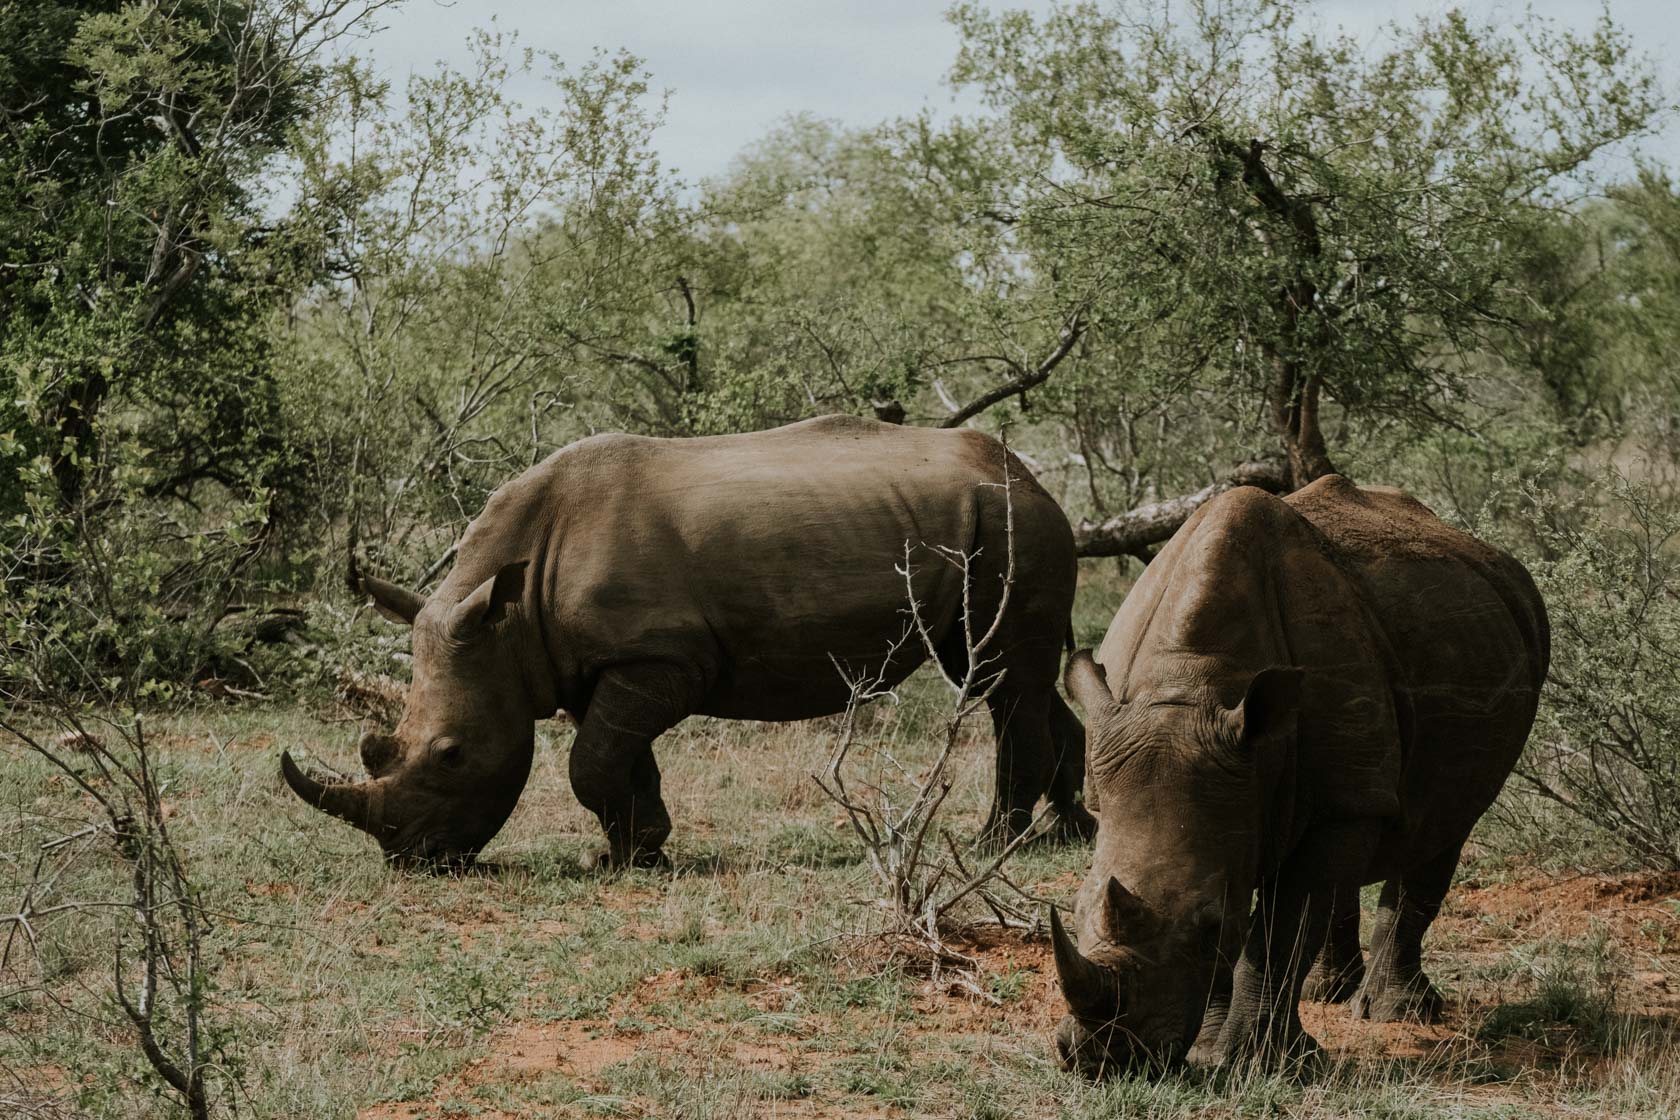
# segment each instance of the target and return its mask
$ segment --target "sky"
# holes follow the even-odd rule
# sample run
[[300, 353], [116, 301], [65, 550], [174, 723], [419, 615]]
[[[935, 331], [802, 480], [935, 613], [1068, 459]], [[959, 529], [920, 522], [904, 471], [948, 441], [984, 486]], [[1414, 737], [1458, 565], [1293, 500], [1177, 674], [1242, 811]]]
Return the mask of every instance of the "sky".
[[[570, 64], [585, 63], [594, 48], [626, 49], [645, 60], [655, 87], [670, 92], [667, 120], [656, 142], [662, 161], [690, 182], [724, 173], [735, 155], [790, 114], [807, 113], [853, 125], [866, 125], [924, 109], [973, 108], [973, 102], [956, 102], [943, 78], [956, 53], [956, 34], [944, 19], [945, 0], [452, 0], [407, 0], [359, 50], [398, 85], [414, 70], [430, 71], [438, 59], [464, 64], [469, 32], [494, 20], [501, 29], [517, 32], [522, 45], [553, 51]], [[1526, 7], [1568, 26], [1588, 27], [1601, 8], [1594, 0], [1532, 0], [1532, 4], [1470, 0], [1320, 0], [1316, 18], [1324, 29], [1342, 28], [1368, 42], [1391, 20], [1409, 21], [1458, 5], [1476, 16], [1515, 17]], [[1680, 88], [1680, 65], [1661, 60], [1680, 58], [1680, 15], [1673, 0], [1609, 0], [1610, 13], [1655, 60], [1671, 93]], [[1645, 149], [1671, 166], [1680, 166], [1680, 122], [1671, 122]], [[528, 104], [547, 97], [547, 87], [533, 80], [514, 90]], [[1049, 0], [992, 1], [991, 7], [1046, 11]]]

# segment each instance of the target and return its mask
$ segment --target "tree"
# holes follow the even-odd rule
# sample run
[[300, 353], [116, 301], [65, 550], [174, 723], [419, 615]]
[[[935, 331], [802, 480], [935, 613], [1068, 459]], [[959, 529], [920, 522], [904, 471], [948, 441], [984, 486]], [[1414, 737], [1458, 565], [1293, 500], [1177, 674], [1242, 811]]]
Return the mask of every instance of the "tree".
[[[345, 544], [359, 541], [385, 570], [428, 579], [442, 572], [452, 542], [492, 489], [558, 446], [605, 424], [658, 433], [681, 429], [680, 402], [661, 391], [684, 374], [669, 310], [683, 270], [668, 233], [679, 211], [650, 144], [663, 110], [634, 56], [603, 53], [574, 70], [547, 54], [517, 51], [511, 37], [479, 33], [472, 66], [417, 75], [397, 95], [358, 66], [348, 68], [346, 94], [299, 129], [300, 198], [328, 275], [294, 305], [277, 342], [284, 411], [310, 453], [314, 538], [334, 542], [330, 560], [341, 563]], [[551, 108], [529, 108], [508, 94], [509, 83], [528, 75], [547, 80], [555, 96]]]
[[[1535, 224], [1565, 212], [1599, 151], [1648, 130], [1660, 103], [1653, 78], [1606, 15], [1582, 37], [1530, 17], [1508, 29], [1474, 24], [1460, 11], [1389, 30], [1392, 46], [1370, 53], [1346, 36], [1322, 36], [1305, 27], [1306, 4], [1291, 0], [1197, 0], [1181, 22], [1160, 6], [1124, 2], [1104, 12], [1089, 3], [1059, 7], [1042, 20], [963, 4], [952, 13], [964, 40], [952, 81], [979, 90], [1009, 142], [1017, 185], [1007, 215], [1034, 277], [1092, 287], [1093, 340], [1124, 339], [1138, 378], [1212, 388], [1260, 410], [1287, 458], [1292, 486], [1334, 469], [1322, 414], [1333, 402], [1351, 420], [1392, 416], [1423, 427], [1452, 422], [1469, 370], [1511, 332], [1543, 313], [1518, 283]], [[1129, 376], [1112, 364], [1103, 375]]]
[[[144, 632], [162, 612], [204, 630], [228, 603], [233, 575], [252, 562], [275, 517], [293, 459], [279, 419], [269, 354], [268, 319], [309, 264], [294, 257], [292, 231], [263, 187], [293, 128], [336, 89], [324, 52], [388, 0], [184, 0], [173, 5], [45, 2], [0, 8], [0, 344], [0, 544], [7, 573], [7, 628], [54, 624], [87, 636], [75, 675], [134, 668], [141, 647], [157, 652], [156, 632], [122, 653], [116, 631]], [[94, 585], [121, 588], [125, 602], [94, 602]], [[88, 580], [88, 566], [115, 563], [124, 571]]]

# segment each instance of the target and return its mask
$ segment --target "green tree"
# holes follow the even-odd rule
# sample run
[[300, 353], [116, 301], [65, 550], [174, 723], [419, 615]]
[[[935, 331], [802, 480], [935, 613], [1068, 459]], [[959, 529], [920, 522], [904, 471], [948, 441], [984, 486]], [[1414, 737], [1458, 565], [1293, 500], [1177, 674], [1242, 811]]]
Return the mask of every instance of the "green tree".
[[[1585, 36], [1558, 30], [1532, 16], [1508, 28], [1475, 24], [1460, 11], [1389, 29], [1391, 46], [1368, 52], [1349, 37], [1320, 35], [1305, 25], [1309, 6], [1292, 0], [1197, 0], [1180, 21], [1155, 4], [1061, 6], [1042, 20], [963, 4], [952, 13], [964, 41], [952, 80], [979, 90], [1010, 142], [1016, 188], [1007, 213], [1035, 275], [1095, 289], [1090, 315], [1127, 346], [1135, 381], [1212, 388], [1262, 414], [1287, 456], [1292, 485], [1334, 469], [1321, 414], [1332, 401], [1352, 420], [1394, 417], [1423, 428], [1451, 421], [1474, 368], [1514, 331], [1543, 313], [1520, 283], [1536, 225], [1555, 218], [1582, 192], [1583, 175], [1599, 151], [1647, 131], [1660, 104], [1653, 78], [1606, 15]], [[1115, 363], [1103, 375], [1128, 377]]]
[[251, 562], [270, 527], [291, 461], [271, 371], [268, 319], [310, 264], [294, 255], [292, 230], [264, 186], [295, 125], [331, 96], [336, 84], [324, 51], [384, 4], [317, 0], [192, 0], [170, 5], [105, 2], [78, 4], [30, 1], [0, 8], [0, 353], [0, 509], [8, 581], [7, 618], [9, 649], [41, 648], [33, 628], [55, 624], [83, 636], [80, 663], [56, 667], [85, 681], [158, 655], [161, 617], [211, 626], [229, 601], [234, 575]]
[[[341, 561], [347, 547], [363, 547], [383, 569], [423, 583], [445, 569], [452, 542], [492, 489], [554, 448], [605, 424], [661, 433], [683, 429], [666, 377], [678, 375], [669, 351], [680, 343], [670, 306], [681, 271], [668, 233], [683, 219], [651, 146], [662, 111], [638, 59], [604, 52], [575, 70], [546, 54], [517, 51], [510, 36], [479, 34], [471, 66], [417, 75], [397, 94], [352, 66], [345, 95], [299, 129], [300, 211], [330, 276], [295, 304], [277, 343], [284, 413], [308, 454], [312, 537], [328, 544], [320, 554]], [[509, 83], [528, 75], [547, 82], [553, 103], [533, 109], [509, 95]]]

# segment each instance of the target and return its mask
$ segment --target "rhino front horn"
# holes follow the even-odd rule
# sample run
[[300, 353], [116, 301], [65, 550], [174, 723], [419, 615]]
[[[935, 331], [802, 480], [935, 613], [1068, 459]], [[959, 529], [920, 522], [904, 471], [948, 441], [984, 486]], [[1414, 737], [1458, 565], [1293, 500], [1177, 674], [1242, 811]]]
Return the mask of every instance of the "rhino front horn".
[[1078, 1019], [1094, 1022], [1110, 1022], [1118, 1016], [1120, 1008], [1120, 991], [1113, 972], [1084, 956], [1063, 926], [1057, 909], [1053, 904], [1050, 909], [1050, 923], [1054, 956], [1061, 988], [1072, 1012]]
[[281, 761], [282, 774], [289, 787], [305, 802], [364, 831], [377, 834], [379, 826], [374, 810], [371, 792], [363, 784], [349, 783], [323, 783], [304, 773], [287, 753], [283, 751]]

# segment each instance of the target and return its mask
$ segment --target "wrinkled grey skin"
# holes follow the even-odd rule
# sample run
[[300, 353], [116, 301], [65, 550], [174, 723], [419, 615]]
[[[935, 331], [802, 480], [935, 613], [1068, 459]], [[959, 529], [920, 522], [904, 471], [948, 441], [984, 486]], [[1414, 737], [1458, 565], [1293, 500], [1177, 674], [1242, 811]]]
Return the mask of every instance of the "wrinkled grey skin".
[[1548, 662], [1549, 635], [1543, 603], [1525, 569], [1507, 554], [1447, 527], [1418, 502], [1394, 490], [1362, 489], [1332, 475], [1283, 500], [1249, 488], [1230, 491], [1200, 509], [1153, 562], [1123, 604], [1097, 653], [1069, 660], [1067, 687], [1088, 715], [1090, 794], [1103, 819], [1090, 872], [1076, 899], [1077, 942], [1054, 914], [1056, 960], [1070, 1011], [1056, 1035], [1063, 1064], [1091, 1075], [1191, 1061], [1291, 1061], [1317, 1049], [1296, 1015], [1303, 982], [1337, 911], [1342, 933], [1320, 977], [1345, 984], [1360, 975], [1356, 909], [1350, 958], [1344, 920], [1361, 884], [1386, 880], [1369, 963], [1352, 1000], [1356, 1014], [1376, 1019], [1435, 1015], [1441, 999], [1421, 970], [1421, 938], [1437, 912], [1470, 828], [1496, 796], [1528, 736]]
[[917, 602], [944, 667], [963, 673], [962, 573], [933, 547], [972, 554], [972, 614], [984, 624], [994, 615], [1009, 567], [1011, 508], [1015, 575], [1005, 617], [988, 654], [1005, 677], [989, 700], [998, 742], [997, 790], [987, 834], [994, 842], [1020, 833], [1047, 792], [1067, 829], [1088, 837], [1096, 824], [1080, 803], [1084, 731], [1055, 689], [1077, 576], [1072, 533], [1059, 507], [997, 441], [972, 430], [935, 431], [832, 416], [760, 433], [689, 439], [602, 435], [569, 446], [499, 489], [464, 535], [452, 574], [429, 599], [372, 578], [363, 583], [384, 614], [413, 623], [413, 682], [395, 735], [366, 735], [360, 745], [368, 781], [322, 784], [282, 758], [285, 779], [304, 800], [371, 833], [392, 861], [449, 864], [472, 858], [507, 820], [529, 775], [535, 721], [564, 710], [580, 725], [568, 763], [574, 793], [602, 821], [611, 865], [654, 863], [670, 830], [652, 747], [655, 738], [690, 714], [761, 720], [799, 720], [843, 711], [852, 695], [835, 664], [891, 688], [925, 659], [923, 643], [907, 633], [906, 548]]

